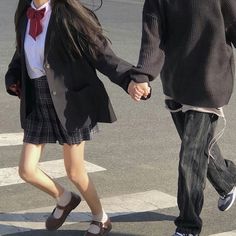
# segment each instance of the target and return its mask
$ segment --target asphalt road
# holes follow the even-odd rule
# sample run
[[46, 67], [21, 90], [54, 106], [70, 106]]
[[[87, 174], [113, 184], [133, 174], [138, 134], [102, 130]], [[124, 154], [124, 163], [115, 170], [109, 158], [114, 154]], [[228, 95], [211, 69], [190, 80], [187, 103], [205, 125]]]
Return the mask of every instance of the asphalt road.
[[[177, 187], [177, 167], [178, 163], [179, 139], [170, 118], [169, 114], [164, 107], [162, 89], [158, 78], [152, 83], [153, 94], [150, 100], [138, 103], [132, 101], [126, 93], [103, 76], [99, 76], [105, 84], [118, 118], [117, 122], [113, 124], [100, 124], [100, 133], [95, 135], [94, 139], [86, 144], [86, 160], [107, 170], [90, 174], [97, 187], [101, 199], [112, 199], [117, 196], [130, 196], [130, 194], [145, 194], [154, 191], [167, 194], [162, 198], [176, 197]], [[50, 197], [25, 183], [0, 186], [0, 235], [35, 236], [40, 235], [77, 236], [82, 235], [89, 222], [81, 222], [63, 226], [59, 231], [52, 233], [41, 229], [30, 231], [15, 225], [19, 221], [18, 216], [24, 214], [16, 212], [53, 206], [54, 202]], [[112, 47], [118, 55], [136, 65], [139, 51], [141, 32], [141, 16], [143, 1], [139, 0], [105, 0], [102, 9], [97, 12], [99, 18], [112, 42]], [[15, 48], [13, 18], [17, 0], [0, 0], [0, 107], [0, 134], [22, 132], [19, 122], [19, 100], [6, 94], [4, 82], [4, 74]], [[132, 236], [171, 236], [175, 229], [173, 221], [179, 212], [176, 206], [149, 209], [143, 202], [145, 209], [132, 211], [135, 206], [140, 207], [141, 202], [136, 201], [137, 195], [132, 201], [127, 201], [131, 206], [129, 212], [116, 214], [112, 217], [113, 225], [113, 230], [110, 235], [119, 236], [123, 235]], [[227, 213], [222, 213], [217, 210], [217, 204], [218, 196], [208, 182], [205, 193], [205, 201], [202, 216], [204, 225], [202, 234], [203, 236], [229, 232], [225, 236], [236, 235], [231, 231], [236, 230], [236, 204]], [[236, 98], [234, 94], [229, 104], [225, 109], [227, 120], [227, 125], [225, 133], [220, 142], [221, 150], [227, 158], [236, 162], [235, 150], [236, 128]], [[0, 177], [3, 169], [17, 166], [21, 148], [21, 144], [11, 146], [0, 146]], [[47, 145], [41, 161], [60, 160], [62, 156], [62, 151], [60, 145]], [[62, 177], [57, 180], [68, 188], [75, 190], [66, 177]], [[11, 226], [7, 226], [3, 223], [9, 221], [5, 216], [11, 216]], [[17, 228], [19, 232], [8, 234], [13, 228]], [[119, 209], [120, 203], [114, 201], [114, 205]]]

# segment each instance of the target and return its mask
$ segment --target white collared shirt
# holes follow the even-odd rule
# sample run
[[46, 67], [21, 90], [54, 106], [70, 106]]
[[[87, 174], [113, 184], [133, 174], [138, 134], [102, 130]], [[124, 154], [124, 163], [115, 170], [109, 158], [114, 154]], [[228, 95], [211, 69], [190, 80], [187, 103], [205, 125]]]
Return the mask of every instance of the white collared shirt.
[[[29, 35], [30, 21], [29, 19], [28, 21], [27, 28], [25, 38], [24, 46], [25, 54], [26, 66], [28, 74], [31, 79], [33, 79], [41, 77], [45, 75], [45, 71], [43, 66], [44, 62], [44, 56], [45, 42], [47, 30], [51, 14], [51, 11], [50, 0], [47, 2], [39, 8], [37, 10], [41, 9], [46, 8], [44, 17], [41, 21], [42, 26], [42, 30], [41, 34], [37, 36], [36, 40], [35, 40]], [[32, 0], [31, 7], [35, 9], [37, 8], [35, 6]]]

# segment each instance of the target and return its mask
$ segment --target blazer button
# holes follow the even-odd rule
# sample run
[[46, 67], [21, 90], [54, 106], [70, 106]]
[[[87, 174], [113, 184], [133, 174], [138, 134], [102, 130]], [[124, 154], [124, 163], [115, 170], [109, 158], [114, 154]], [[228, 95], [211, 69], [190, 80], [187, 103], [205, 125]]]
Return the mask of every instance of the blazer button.
[[47, 62], [46, 67], [48, 69], [50, 69], [50, 66]]
[[56, 96], [57, 92], [56, 94], [56, 91], [52, 91], [52, 95]]

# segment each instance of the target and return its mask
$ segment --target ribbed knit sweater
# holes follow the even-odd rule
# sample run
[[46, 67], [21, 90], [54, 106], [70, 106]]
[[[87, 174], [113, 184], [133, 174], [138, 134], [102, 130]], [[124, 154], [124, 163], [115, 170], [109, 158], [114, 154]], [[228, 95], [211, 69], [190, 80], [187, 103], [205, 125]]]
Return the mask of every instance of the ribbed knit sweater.
[[132, 75], [132, 79], [137, 82], [152, 81], [160, 72], [164, 94], [173, 98], [180, 103], [201, 107], [221, 107], [228, 103], [233, 89], [234, 69], [234, 61], [232, 43], [236, 48], [236, 0], [146, 0], [144, 4], [143, 13], [143, 24], [142, 39], [138, 67], [134, 71]]

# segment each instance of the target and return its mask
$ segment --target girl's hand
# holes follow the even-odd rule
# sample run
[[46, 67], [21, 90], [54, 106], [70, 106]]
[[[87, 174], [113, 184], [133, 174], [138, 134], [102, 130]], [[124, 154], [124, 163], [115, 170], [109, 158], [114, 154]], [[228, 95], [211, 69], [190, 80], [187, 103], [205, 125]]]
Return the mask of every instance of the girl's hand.
[[14, 84], [9, 87], [9, 91], [10, 90], [14, 93], [16, 94], [16, 97], [17, 95], [19, 99], [21, 94], [20, 84], [18, 81], [17, 84]]
[[128, 92], [132, 98], [136, 101], [140, 101], [142, 97], [147, 98], [148, 94], [149, 96], [150, 91], [150, 87], [149, 87], [147, 82], [143, 83], [136, 83], [133, 81], [131, 81], [128, 87]]

